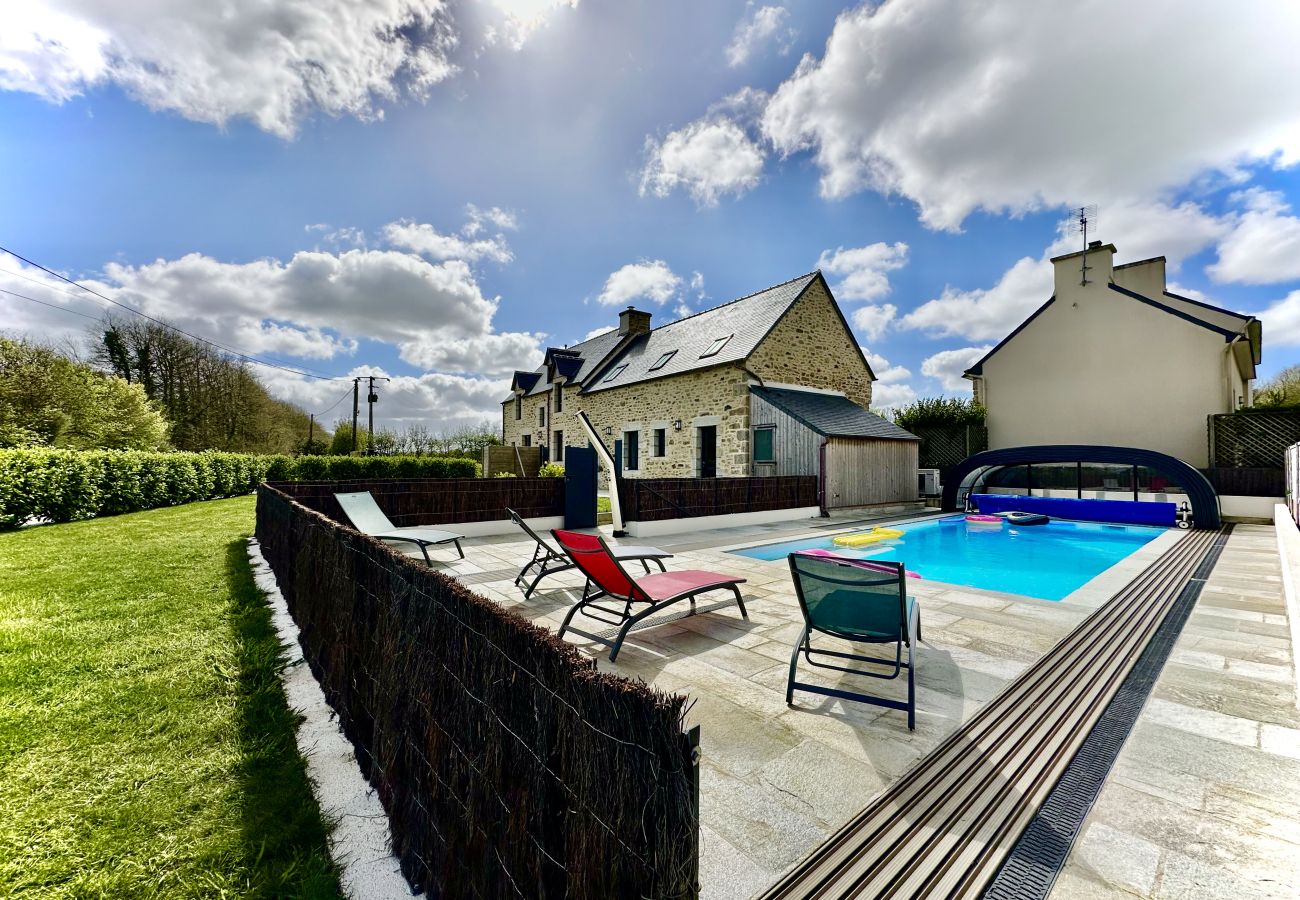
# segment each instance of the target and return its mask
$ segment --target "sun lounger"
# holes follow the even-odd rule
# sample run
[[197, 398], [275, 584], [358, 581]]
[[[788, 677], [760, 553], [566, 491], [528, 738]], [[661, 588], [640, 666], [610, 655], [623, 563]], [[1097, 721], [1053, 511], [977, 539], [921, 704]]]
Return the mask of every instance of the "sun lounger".
[[[701, 608], [696, 608], [696, 596], [723, 588], [730, 590], [743, 618], [748, 618], [739, 587], [746, 579], [702, 570], [689, 570], [657, 573], [636, 577], [630, 576], [601, 536], [553, 529], [554, 538], [596, 589], [595, 594], [586, 591], [565, 617], [559, 632], [560, 637], [569, 631], [611, 647], [610, 662], [614, 661], [627, 634], [657, 612], [683, 600], [690, 600], [691, 609], [676, 619], [730, 605], [731, 599]], [[608, 633], [596, 634], [571, 626], [572, 620], [579, 611], [588, 617], [615, 626]], [[595, 602], [607, 598], [614, 600], [614, 607]]]
[[[514, 582], [521, 587], [532, 577], [525, 590], [525, 598], [530, 597], [537, 585], [543, 578], [553, 574], [574, 569], [576, 565], [571, 558], [562, 552], [556, 550], [532, 529], [516, 511], [506, 508], [511, 520], [523, 530], [535, 543], [533, 558], [521, 569]], [[649, 561], [656, 562], [661, 572], [665, 570], [663, 559], [671, 558], [672, 554], [651, 546], [619, 546], [610, 548], [616, 558], [621, 561], [639, 561], [646, 573], [650, 572]]]
[[426, 562], [431, 564], [428, 547], [450, 543], [454, 545], [461, 559], [465, 557], [460, 541], [463, 536], [450, 532], [421, 526], [405, 527], [395, 527], [379, 507], [370, 492], [340, 493], [334, 495], [355, 528], [362, 533], [381, 540], [413, 543], [419, 546]]

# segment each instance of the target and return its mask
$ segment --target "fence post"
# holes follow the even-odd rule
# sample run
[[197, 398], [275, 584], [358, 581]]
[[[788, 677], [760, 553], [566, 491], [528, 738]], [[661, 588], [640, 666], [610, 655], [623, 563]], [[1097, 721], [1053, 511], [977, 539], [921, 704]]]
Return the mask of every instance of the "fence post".
[[694, 889], [693, 897], [698, 899], [701, 888], [699, 877], [699, 820], [700, 798], [700, 766], [701, 756], [700, 741], [701, 725], [695, 725], [687, 734], [692, 784], [693, 802], [696, 826], [692, 834], [695, 844], [693, 851], [690, 855], [693, 869], [688, 880]]
[[1208, 465], [1212, 468], [1217, 466], [1216, 453], [1215, 426], [1215, 416], [1211, 413], [1207, 418]]

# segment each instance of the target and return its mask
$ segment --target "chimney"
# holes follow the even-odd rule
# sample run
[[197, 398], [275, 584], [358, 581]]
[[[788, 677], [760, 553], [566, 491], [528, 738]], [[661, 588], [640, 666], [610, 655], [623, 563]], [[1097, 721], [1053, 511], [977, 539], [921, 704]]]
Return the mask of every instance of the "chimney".
[[1088, 286], [1100, 285], [1104, 286], [1112, 280], [1113, 270], [1113, 262], [1116, 249], [1113, 244], [1103, 244], [1098, 241], [1091, 241], [1087, 249], [1056, 257], [1051, 259], [1054, 269], [1054, 292], [1056, 297], [1061, 298], [1074, 294], [1083, 289], [1085, 279]]
[[628, 306], [625, 310], [619, 313], [619, 327], [618, 331], [621, 336], [625, 336], [646, 333], [650, 331], [651, 312], [639, 311], [632, 306]]

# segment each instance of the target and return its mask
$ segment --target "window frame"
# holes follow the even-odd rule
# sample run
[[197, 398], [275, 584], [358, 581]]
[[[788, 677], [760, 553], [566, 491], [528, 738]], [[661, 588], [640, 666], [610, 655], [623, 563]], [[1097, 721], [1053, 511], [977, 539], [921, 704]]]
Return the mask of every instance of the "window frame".
[[648, 371], [656, 371], [666, 366], [672, 359], [678, 351], [675, 348], [662, 354], [656, 362], [649, 367]]
[[612, 381], [622, 374], [629, 366], [626, 362], [615, 367], [602, 379], [602, 383], [607, 383]]
[[557, 463], [563, 463], [564, 457], [563, 430], [553, 430], [553, 454], [552, 452], [553, 461]]
[[538, 407], [538, 427], [544, 429], [547, 427], [547, 406], [541, 403]]
[[[761, 425], [754, 427], [754, 439], [751, 449], [752, 461], [757, 464], [772, 464], [777, 463], [775, 441], [776, 425]], [[769, 444], [770, 458], [760, 458], [758, 454], [758, 436], [761, 432], [769, 436]]]
[[711, 357], [717, 355], [729, 342], [734, 336], [734, 332], [723, 337], [715, 338], [708, 348], [704, 352], [700, 354], [700, 359]]
[[623, 444], [624, 470], [629, 472], [640, 471], [639, 430], [624, 430], [623, 435]]
[[553, 388], [555, 408], [556, 413], [562, 412], [563, 408], [563, 401], [562, 384], [556, 383]]
[[656, 428], [652, 430], [652, 435], [651, 458], [662, 458], [666, 457], [667, 440], [667, 428]]
[[522, 394], [516, 394], [515, 399], [515, 421], [521, 421], [522, 417]]

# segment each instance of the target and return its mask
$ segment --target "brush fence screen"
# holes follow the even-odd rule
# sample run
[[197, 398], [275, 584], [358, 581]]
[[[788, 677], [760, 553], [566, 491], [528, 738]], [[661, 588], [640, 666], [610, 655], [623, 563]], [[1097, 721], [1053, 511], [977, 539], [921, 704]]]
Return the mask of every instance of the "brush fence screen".
[[303, 506], [266, 484], [258, 491], [257, 536], [300, 630], [304, 652], [390, 819], [395, 851], [413, 888], [443, 898], [532, 898], [697, 897], [698, 855], [697, 732], [683, 733], [683, 697], [658, 693], [644, 684], [597, 672], [593, 663], [569, 645], [453, 580]]

